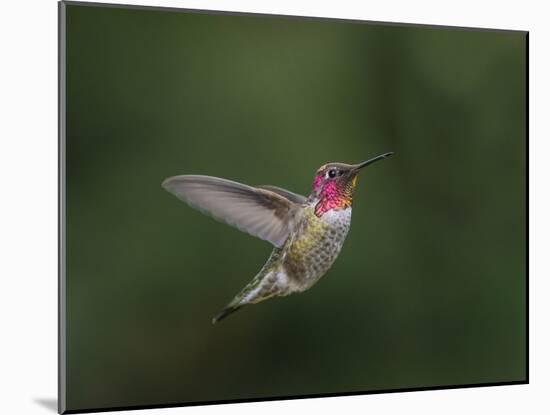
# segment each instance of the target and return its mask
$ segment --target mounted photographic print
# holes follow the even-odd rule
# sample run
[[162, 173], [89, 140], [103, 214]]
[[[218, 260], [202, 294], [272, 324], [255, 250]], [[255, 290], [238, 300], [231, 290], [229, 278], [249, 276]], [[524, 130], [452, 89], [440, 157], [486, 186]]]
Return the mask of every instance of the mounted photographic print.
[[60, 265], [59, 412], [145, 408], [527, 383], [527, 32], [85, 3], [60, 2]]

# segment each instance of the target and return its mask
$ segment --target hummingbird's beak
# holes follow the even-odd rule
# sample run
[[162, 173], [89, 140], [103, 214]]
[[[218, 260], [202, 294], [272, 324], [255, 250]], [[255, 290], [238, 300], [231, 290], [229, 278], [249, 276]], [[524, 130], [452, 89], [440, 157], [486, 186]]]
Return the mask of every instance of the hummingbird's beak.
[[352, 166], [352, 172], [356, 174], [363, 168], [373, 163], [378, 161], [389, 157], [395, 153], [391, 152], [388, 152], [370, 159], [361, 163]]

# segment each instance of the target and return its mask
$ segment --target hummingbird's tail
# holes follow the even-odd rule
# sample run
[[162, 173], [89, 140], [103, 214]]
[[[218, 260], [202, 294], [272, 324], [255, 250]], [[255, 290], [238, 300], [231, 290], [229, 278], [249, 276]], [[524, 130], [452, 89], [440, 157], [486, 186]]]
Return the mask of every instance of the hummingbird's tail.
[[212, 319], [212, 323], [213, 325], [217, 323], [219, 321], [225, 318], [229, 315], [233, 313], [243, 307], [244, 304], [240, 304], [235, 305], [229, 305], [226, 307], [218, 314]]
[[254, 304], [262, 301], [277, 295], [285, 295], [278, 286], [278, 281], [279, 269], [278, 264], [281, 257], [281, 249], [275, 248], [270, 257], [264, 266], [256, 276], [234, 298], [221, 312], [212, 319], [212, 324], [214, 324], [248, 304]]

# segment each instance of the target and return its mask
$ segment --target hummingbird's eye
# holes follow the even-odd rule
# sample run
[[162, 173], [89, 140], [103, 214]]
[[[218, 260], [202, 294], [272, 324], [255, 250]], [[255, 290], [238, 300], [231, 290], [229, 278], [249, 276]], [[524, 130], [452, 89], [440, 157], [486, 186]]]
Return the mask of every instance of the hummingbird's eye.
[[329, 170], [327, 174], [328, 174], [328, 177], [332, 178], [336, 177], [337, 173], [336, 169], [332, 169], [330, 170]]

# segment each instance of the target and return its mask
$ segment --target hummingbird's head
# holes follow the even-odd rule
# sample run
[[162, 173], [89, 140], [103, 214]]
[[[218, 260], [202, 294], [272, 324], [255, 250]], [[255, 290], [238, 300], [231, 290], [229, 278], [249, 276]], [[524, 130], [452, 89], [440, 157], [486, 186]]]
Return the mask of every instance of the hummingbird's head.
[[319, 200], [315, 211], [318, 217], [325, 212], [332, 209], [340, 209], [351, 206], [354, 188], [355, 190], [357, 176], [363, 168], [375, 162], [391, 156], [393, 153], [389, 152], [360, 163], [351, 165], [342, 163], [329, 163], [324, 165], [319, 168], [315, 176], [313, 184], [313, 190], [314, 194]]

